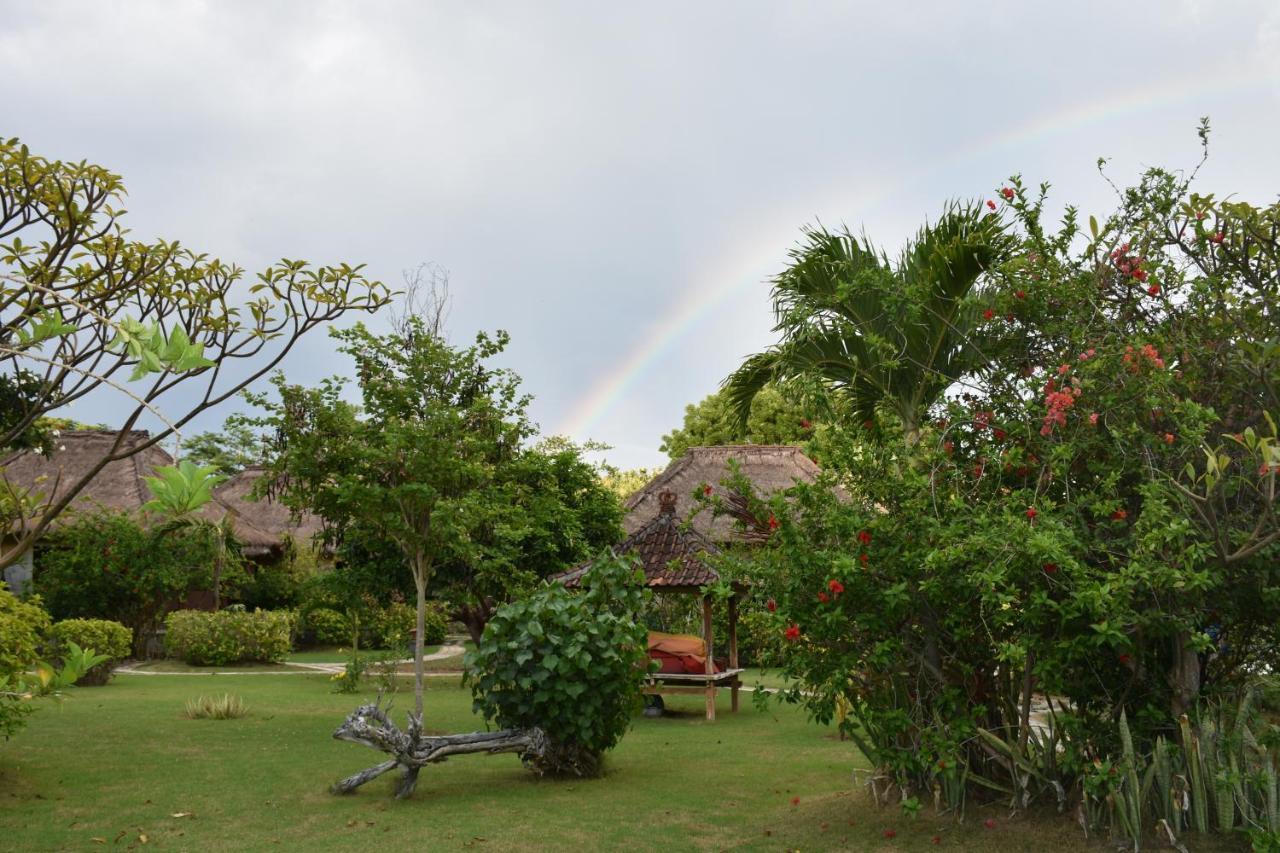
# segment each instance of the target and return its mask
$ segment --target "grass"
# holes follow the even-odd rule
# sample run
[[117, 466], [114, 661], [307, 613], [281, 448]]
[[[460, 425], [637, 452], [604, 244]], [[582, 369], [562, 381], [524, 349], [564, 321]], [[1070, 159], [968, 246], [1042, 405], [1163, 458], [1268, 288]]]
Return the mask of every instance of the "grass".
[[[729, 714], [725, 694], [716, 723], [702, 720], [699, 697], [668, 697], [666, 717], [640, 718], [608, 758], [606, 776], [595, 780], [538, 780], [511, 755], [462, 757], [425, 769], [415, 798], [399, 803], [390, 797], [393, 780], [385, 776], [348, 797], [327, 794], [328, 783], [380, 761], [381, 753], [330, 739], [331, 732], [362, 697], [332, 694], [326, 675], [283, 677], [220, 677], [219, 689], [233, 692], [254, 709], [250, 717], [214, 723], [183, 718], [185, 703], [200, 694], [201, 678], [120, 676], [107, 687], [73, 689], [61, 705], [45, 704], [16, 738], [0, 745], [0, 835], [7, 850], [79, 850], [141, 842], [174, 850], [350, 849], [633, 850], [933, 849], [930, 836], [941, 835], [943, 850], [1092, 850], [1068, 818], [1006, 820], [1002, 810], [974, 811], [963, 827], [943, 818], [904, 819], [894, 810], [877, 811], [852, 781], [851, 770], [864, 764], [852, 746], [785, 705], [759, 713], [747, 697], [739, 714]], [[426, 719], [433, 732], [461, 732], [482, 727], [457, 679], [441, 677], [428, 682]], [[413, 700], [402, 693], [395, 704], [402, 712]], [[985, 816], [998, 820], [995, 830], [982, 828]], [[890, 843], [881, 834], [890, 827], [898, 834]]]
[[[196, 675], [208, 675], [215, 672], [246, 673], [260, 673], [302, 672], [311, 671], [301, 667], [294, 667], [286, 663], [236, 663], [217, 666], [194, 666], [176, 659], [158, 659], [137, 664], [134, 668], [142, 672], [169, 673], [178, 673]], [[115, 679], [127, 678], [127, 675], [116, 675]]]

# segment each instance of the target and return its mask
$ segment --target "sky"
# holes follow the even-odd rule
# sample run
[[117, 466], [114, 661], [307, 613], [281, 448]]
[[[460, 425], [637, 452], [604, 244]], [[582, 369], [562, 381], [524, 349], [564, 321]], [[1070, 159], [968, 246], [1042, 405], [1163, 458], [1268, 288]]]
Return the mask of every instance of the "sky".
[[[449, 338], [462, 344], [480, 330], [506, 329], [512, 340], [501, 362], [521, 374], [541, 431], [611, 444], [607, 459], [620, 467], [665, 465], [660, 436], [680, 424], [685, 405], [708, 395], [747, 356], [774, 343], [768, 286], [807, 223], [862, 229], [892, 253], [950, 199], [991, 198], [1011, 173], [1053, 184], [1053, 202], [1104, 215], [1116, 199], [1095, 166], [1100, 156], [1122, 186], [1148, 166], [1193, 167], [1199, 156], [1196, 122], [1207, 114], [1213, 126], [1210, 160], [1201, 173], [1201, 189], [1265, 204], [1280, 194], [1280, 6], [1273, 0], [1122, 2], [825, 2], [573, 3], [262, 1], [0, 2], [0, 137], [17, 136], [44, 157], [95, 162], [124, 176], [134, 237], [176, 239], [254, 272], [282, 257], [367, 264], [367, 274], [397, 287], [404, 271], [428, 262], [449, 270], [453, 300]], [[323, 332], [315, 332], [282, 363], [289, 381], [306, 384], [351, 371]], [[85, 422], [120, 422], [126, 401], [103, 392], [68, 414]], [[197, 419], [194, 429], [216, 429], [239, 405], [230, 403]]]

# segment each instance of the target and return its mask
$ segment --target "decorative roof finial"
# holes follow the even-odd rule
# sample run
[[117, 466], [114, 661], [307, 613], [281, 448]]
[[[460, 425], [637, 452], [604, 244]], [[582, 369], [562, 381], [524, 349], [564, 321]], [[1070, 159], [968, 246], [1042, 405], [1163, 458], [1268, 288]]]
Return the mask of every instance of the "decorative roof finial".
[[659, 512], [663, 514], [674, 514], [677, 500], [675, 493], [668, 491], [662, 491], [659, 495]]

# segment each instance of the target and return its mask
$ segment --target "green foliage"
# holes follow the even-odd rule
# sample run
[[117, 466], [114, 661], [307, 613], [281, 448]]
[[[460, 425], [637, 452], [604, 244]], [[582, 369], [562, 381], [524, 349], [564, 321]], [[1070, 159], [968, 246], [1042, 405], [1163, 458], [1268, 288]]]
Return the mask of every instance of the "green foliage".
[[476, 711], [503, 728], [541, 728], [553, 744], [544, 771], [593, 775], [599, 771], [601, 755], [620, 740], [640, 704], [642, 681], [647, 666], [646, 629], [635, 619], [650, 594], [643, 584], [642, 574], [631, 560], [605, 554], [583, 579], [583, 592], [571, 592], [558, 585], [546, 585], [529, 596], [501, 607], [488, 624], [478, 647], [465, 658]]
[[228, 610], [213, 612], [180, 609], [169, 614], [165, 620], [166, 634], [164, 638], [169, 655], [196, 666], [218, 666], [241, 662], [282, 662], [291, 649], [291, 636], [294, 618], [292, 613], [284, 611], [244, 611]]
[[221, 720], [242, 718], [248, 715], [249, 711], [248, 707], [241, 698], [233, 694], [224, 694], [220, 696], [201, 696], [196, 699], [187, 701], [184, 714], [188, 719], [210, 719]]
[[618, 469], [607, 465], [602, 472], [600, 478], [604, 487], [613, 492], [617, 497], [623, 503], [660, 474], [661, 470], [654, 468]]
[[158, 476], [143, 478], [152, 497], [142, 508], [143, 512], [157, 515], [163, 521], [157, 531], [162, 535], [178, 535], [206, 539], [212, 548], [212, 570], [211, 574], [214, 610], [220, 609], [223, 577], [229, 563], [238, 563], [238, 551], [231, 512], [222, 511], [220, 519], [215, 520], [199, 512], [213, 500], [213, 488], [225, 479], [211, 466], [202, 467], [183, 459], [177, 466], [160, 466], [155, 469]]
[[82, 681], [88, 673], [104, 665], [109, 659], [108, 655], [95, 653], [93, 649], [83, 648], [73, 641], [65, 641], [60, 649], [61, 660], [56, 664], [44, 661], [37, 662], [34, 668], [40, 694], [54, 693], [71, 687]]
[[107, 683], [116, 665], [121, 661], [130, 656], [132, 648], [132, 633], [123, 625], [115, 621], [95, 619], [72, 619], [60, 621], [53, 625], [49, 633], [52, 644], [52, 652], [55, 657], [61, 657], [74, 644], [104, 656], [104, 660], [86, 671], [83, 677], [76, 683], [80, 685], [102, 685]]
[[23, 673], [35, 664], [40, 645], [50, 626], [50, 618], [41, 606], [38, 598], [20, 600], [10, 592], [4, 583], [0, 581], [0, 737], [8, 738], [21, 727], [23, 718], [29, 709], [21, 700], [18, 682]]
[[351, 643], [353, 637], [351, 620], [338, 611], [322, 607], [317, 607], [307, 612], [303, 629], [315, 645], [339, 645]]
[[[708, 396], [698, 403], [686, 405], [682, 425], [664, 436], [660, 448], [673, 460], [679, 459], [689, 447], [750, 444], [800, 445], [814, 450], [823, 427], [814, 423], [812, 415], [804, 406], [793, 402], [776, 387], [767, 384], [751, 399], [749, 414], [744, 422], [731, 401], [728, 391], [723, 389]], [[653, 472], [645, 481], [657, 473]]]
[[265, 446], [263, 438], [247, 425], [235, 419], [230, 419], [220, 431], [203, 432], [190, 437], [184, 437], [182, 448], [184, 457], [200, 466], [211, 467], [224, 477], [234, 476], [246, 468], [264, 462]]
[[[1280, 509], [1275, 500], [1280, 444], [1273, 419], [1280, 410], [1280, 351], [1273, 345], [1280, 300], [1279, 204], [1264, 209], [1194, 194], [1186, 178], [1153, 169], [1121, 197], [1121, 209], [1082, 236], [1071, 208], [1054, 234], [1043, 226], [1044, 191], [1030, 195], [1016, 177], [1004, 194], [1007, 214], [973, 231], [1000, 235], [971, 283], [928, 263], [928, 275], [909, 283], [848, 238], [817, 235], [779, 280], [780, 343], [767, 374], [784, 362], [793, 380], [832, 394], [828, 410], [850, 414], [832, 421], [823, 481], [761, 503], [739, 479], [753, 516], [777, 519], [777, 530], [751, 560], [757, 590], [776, 601], [774, 630], [786, 645], [785, 673], [798, 681], [785, 695], [822, 721], [835, 720], [907, 796], [953, 789], [957, 774], [972, 788], [1008, 792], [1018, 807], [1038, 793], [1110, 811], [1136, 834], [1145, 824], [1141, 776], [1178, 772], [1143, 758], [1176, 738], [1178, 717], [1275, 667], [1280, 638]], [[1217, 769], [1188, 767], [1194, 825], [1241, 825], [1210, 798], [1240, 799], [1239, 791], [1221, 788]], [[813, 331], [838, 333], [856, 357], [833, 368], [805, 361]], [[1051, 738], [1028, 724], [1026, 699], [1031, 695], [1054, 697]], [[890, 349], [911, 352], [916, 341], [942, 342], [945, 359], [884, 360]], [[852, 324], [873, 305], [892, 306], [877, 323], [922, 325], [874, 339], [875, 322]], [[738, 375], [744, 395], [760, 377], [753, 360]], [[998, 748], [983, 733], [1000, 733]]]
[[46, 539], [45, 546], [38, 552], [39, 580], [51, 614], [58, 620], [77, 618], [107, 619], [122, 623], [132, 631], [135, 655], [142, 656], [148, 639], [170, 601], [180, 600], [193, 590], [207, 588], [213, 556], [209, 541], [201, 538], [180, 535], [166, 536], [161, 543], [157, 534], [146, 530], [127, 514], [103, 512], [78, 516]]
[[[394, 602], [376, 611], [373, 617], [371, 642], [384, 649], [403, 650], [416, 626], [414, 608], [402, 602]], [[445, 640], [449, 622], [447, 606], [440, 602], [429, 601], [426, 606], [424, 622], [424, 645], [440, 645]]]
[[[16, 138], [0, 140], [0, 204], [5, 242], [0, 243], [0, 325], [6, 332], [0, 351], [0, 447], [47, 447], [50, 435], [40, 422], [68, 402], [107, 388], [127, 402], [118, 421], [131, 426], [146, 414], [164, 425], [147, 444], [138, 443], [130, 453], [165, 439], [199, 413], [226, 400], [270, 371], [302, 335], [351, 311], [375, 310], [388, 300], [386, 287], [365, 278], [357, 265], [314, 266], [288, 259], [266, 269], [245, 289], [244, 270], [166, 239], [147, 244], [131, 239], [121, 204], [127, 192], [119, 175], [87, 162], [59, 162], [34, 154]], [[8, 566], [30, 548], [65, 504], [36, 493], [19, 509], [11, 499], [0, 505], [4, 530], [21, 521], [0, 552], [0, 566]], [[85, 476], [60, 482], [59, 498], [71, 499], [87, 485], [97, 469], [90, 465]], [[249, 302], [238, 305], [233, 296], [248, 289]], [[103, 452], [119, 460], [118, 447]]]

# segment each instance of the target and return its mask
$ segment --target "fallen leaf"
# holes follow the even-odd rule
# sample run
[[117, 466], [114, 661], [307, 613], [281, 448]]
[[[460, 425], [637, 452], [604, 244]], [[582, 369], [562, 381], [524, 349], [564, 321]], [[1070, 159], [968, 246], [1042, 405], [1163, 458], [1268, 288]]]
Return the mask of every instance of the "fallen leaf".
[[139, 842], [143, 844], [147, 844], [149, 840], [147, 834], [143, 833], [139, 833], [138, 838]]
[[106, 844], [108, 840], [104, 837], [92, 837], [91, 840], [93, 843], [102, 844]]
[[194, 816], [194, 813], [188, 812], [178, 812], [171, 814], [171, 818], [183, 818], [190, 817]]

